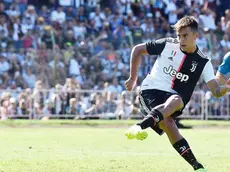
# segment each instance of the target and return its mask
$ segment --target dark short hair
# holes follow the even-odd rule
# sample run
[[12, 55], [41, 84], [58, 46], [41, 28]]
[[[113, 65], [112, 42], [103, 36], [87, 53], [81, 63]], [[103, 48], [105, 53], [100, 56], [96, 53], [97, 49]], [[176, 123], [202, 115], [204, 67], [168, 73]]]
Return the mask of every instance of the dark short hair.
[[179, 31], [183, 28], [190, 27], [193, 32], [198, 32], [198, 23], [196, 19], [194, 18], [196, 17], [190, 16], [186, 16], [184, 17], [177, 21], [178, 22], [174, 25], [173, 26], [174, 30], [178, 32]]

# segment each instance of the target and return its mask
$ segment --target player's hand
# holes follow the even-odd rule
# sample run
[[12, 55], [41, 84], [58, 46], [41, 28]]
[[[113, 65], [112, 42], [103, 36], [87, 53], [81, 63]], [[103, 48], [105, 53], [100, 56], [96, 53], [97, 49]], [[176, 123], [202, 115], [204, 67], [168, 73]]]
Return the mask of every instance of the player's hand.
[[130, 78], [125, 81], [125, 86], [128, 91], [132, 91], [135, 85], [136, 85], [136, 80], [138, 79], [134, 79]]

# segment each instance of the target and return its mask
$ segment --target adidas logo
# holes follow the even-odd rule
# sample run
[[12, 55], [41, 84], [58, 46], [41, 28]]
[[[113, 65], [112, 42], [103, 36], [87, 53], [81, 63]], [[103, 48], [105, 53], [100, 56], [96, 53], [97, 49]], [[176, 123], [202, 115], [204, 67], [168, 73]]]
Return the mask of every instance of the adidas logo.
[[168, 57], [169, 60], [173, 61], [173, 57]]

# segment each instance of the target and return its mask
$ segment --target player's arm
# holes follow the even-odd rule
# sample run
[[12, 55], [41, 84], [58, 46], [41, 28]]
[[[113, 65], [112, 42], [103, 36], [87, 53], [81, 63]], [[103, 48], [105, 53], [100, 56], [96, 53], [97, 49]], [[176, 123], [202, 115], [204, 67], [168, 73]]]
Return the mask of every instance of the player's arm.
[[134, 47], [131, 52], [130, 61], [130, 74], [129, 78], [125, 83], [127, 90], [131, 91], [136, 83], [138, 76], [138, 67], [140, 63], [141, 57], [143, 55], [160, 55], [164, 48], [166, 43], [166, 39], [165, 38], [154, 41], [152, 41], [145, 43], [139, 44], [135, 46]]
[[230, 79], [229, 81], [228, 79], [224, 85], [219, 85], [217, 80], [215, 79], [212, 80], [207, 83], [208, 87], [212, 93], [214, 97], [218, 98], [223, 96], [229, 91], [230, 87], [229, 88], [230, 83]]
[[204, 68], [202, 75], [203, 75], [205, 82], [206, 82], [209, 89], [212, 93], [214, 97], [215, 96], [217, 98], [224, 96], [229, 90], [230, 81], [228, 81], [223, 85], [219, 85], [217, 79], [215, 77], [213, 67], [210, 61], [208, 61]]
[[227, 79], [223, 74], [218, 71], [217, 71], [216, 75], [216, 79], [217, 79], [219, 84], [224, 85], [227, 81]]
[[130, 63], [130, 79], [131, 79], [135, 81], [137, 80], [138, 72], [138, 68], [140, 61], [142, 55], [147, 55], [148, 53], [146, 46], [146, 43], [141, 43], [143, 44], [139, 44], [134, 47], [131, 52]]

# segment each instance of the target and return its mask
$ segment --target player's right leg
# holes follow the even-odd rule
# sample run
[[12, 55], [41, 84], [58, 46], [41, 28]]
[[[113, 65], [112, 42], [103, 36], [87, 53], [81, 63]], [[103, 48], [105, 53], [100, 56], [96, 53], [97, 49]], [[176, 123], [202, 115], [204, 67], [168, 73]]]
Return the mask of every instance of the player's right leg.
[[204, 172], [205, 172], [205, 170], [202, 164], [199, 163], [195, 157], [188, 143], [182, 136], [180, 133], [174, 120], [172, 117], [167, 117], [169, 118], [166, 118], [162, 121], [159, 123], [159, 127], [166, 133], [168, 137], [170, 142], [174, 148], [181, 156], [183, 158], [192, 166], [195, 171]]
[[148, 114], [142, 121], [137, 124], [140, 125], [142, 129], [145, 129], [149, 127], [153, 127], [159, 124], [160, 122], [169, 117], [176, 112], [179, 112], [184, 107], [184, 103], [182, 99], [179, 95], [173, 94], [175, 95], [172, 95], [165, 100], [164, 103], [160, 104], [152, 109]]
[[[158, 90], [145, 90], [147, 91], [140, 92], [139, 99], [139, 108], [143, 115], [144, 116], [146, 117], [150, 112], [151, 114], [151, 110], [158, 105], [164, 103], [165, 101], [169, 96], [170, 95], [165, 95], [168, 93]], [[146, 131], [142, 129], [140, 125], [134, 125], [128, 129], [125, 134], [128, 139], [135, 139], [142, 140], [146, 138], [147, 138], [148, 135]], [[150, 126], [154, 131], [160, 135], [164, 134], [163, 133], [163, 129], [162, 131], [159, 127]]]
[[[157, 130], [159, 122], [168, 117], [176, 111], [181, 109], [183, 106], [183, 102], [181, 98], [177, 95], [167, 95], [167, 93], [159, 90], [154, 90], [148, 93], [151, 95], [144, 96], [143, 95], [143, 100], [140, 99], [140, 103], [141, 111], [145, 114], [146, 112], [146, 115], [142, 121], [131, 127], [127, 130], [125, 134], [128, 139], [135, 139], [133, 138], [140, 140], [147, 138], [147, 132], [143, 130], [149, 127], [150, 127], [155, 130], [158, 134], [162, 134], [162, 130], [158, 132]], [[151, 94], [153, 92], [152, 96]]]

